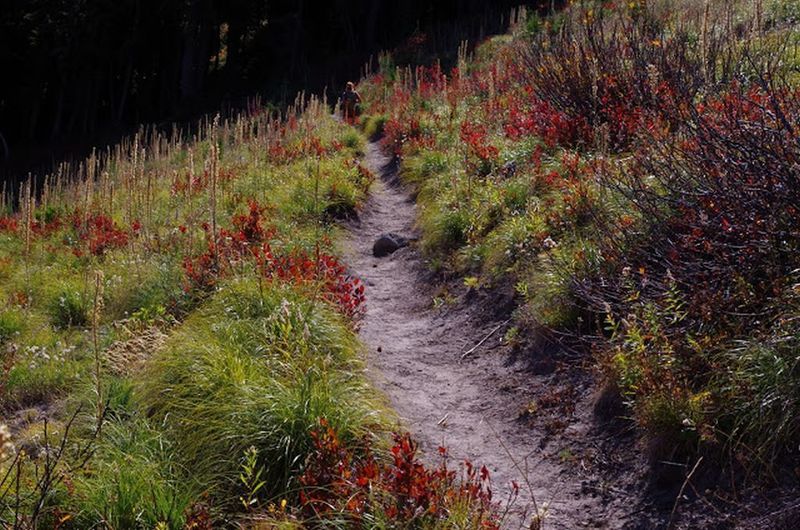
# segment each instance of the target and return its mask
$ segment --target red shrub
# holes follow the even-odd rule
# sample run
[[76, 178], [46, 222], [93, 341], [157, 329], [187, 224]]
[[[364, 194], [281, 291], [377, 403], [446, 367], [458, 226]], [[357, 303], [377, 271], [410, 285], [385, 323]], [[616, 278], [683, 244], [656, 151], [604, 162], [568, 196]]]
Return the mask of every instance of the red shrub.
[[[85, 216], [80, 212], [76, 210], [72, 217], [72, 225], [77, 234], [79, 241], [88, 242], [88, 249], [91, 254], [97, 256], [102, 256], [109, 250], [125, 247], [128, 243], [129, 237], [129, 233], [121, 228], [110, 218], [104, 215], [95, 213]], [[80, 248], [75, 250], [81, 252]]]
[[348, 274], [345, 267], [332, 255], [322, 253], [312, 257], [307, 252], [298, 251], [285, 255], [275, 255], [269, 244], [266, 243], [254, 251], [260, 272], [268, 280], [278, 280], [295, 285], [310, 285], [318, 288], [323, 298], [332, 303], [345, 315], [354, 320], [363, 315], [365, 298], [363, 282]]
[[392, 118], [385, 123], [384, 128], [384, 137], [382, 141], [383, 146], [391, 149], [395, 156], [400, 156], [402, 153], [403, 145], [410, 140], [419, 140], [423, 135], [419, 121], [413, 118], [406, 120], [399, 118]]
[[268, 234], [275, 231], [266, 231], [262, 225], [262, 217], [265, 209], [252, 199], [248, 203], [248, 213], [234, 216], [232, 221], [238, 239], [248, 243], [256, 243], [264, 241]]
[[[781, 90], [733, 87], [721, 95], [707, 98], [695, 107], [686, 108], [680, 116], [685, 125], [679, 138], [654, 138], [644, 145], [629, 171], [600, 181], [615, 191], [624, 190], [628, 212], [644, 223], [635, 231], [629, 230], [633, 218], [626, 216], [608, 221], [602, 242], [606, 270], [602, 275], [579, 282], [577, 291], [588, 305], [605, 312], [604, 302], [615, 301], [610, 308], [621, 317], [631, 312], [630, 291], [637, 290], [636, 300], [668, 300], [680, 294], [683, 318], [674, 348], [697, 375], [710, 372], [706, 359], [687, 346], [682, 333], [686, 330], [712, 337], [715, 344], [754, 333], [756, 326], [779, 319], [787, 303], [780, 301], [800, 264], [796, 256], [800, 245], [800, 177], [796, 164], [800, 156], [794, 124], [800, 123], [800, 101], [798, 95]], [[645, 271], [634, 278], [621, 271]]]
[[490, 162], [495, 160], [499, 153], [497, 148], [489, 144], [487, 129], [483, 124], [475, 123], [468, 121], [464, 121], [461, 126], [460, 137], [461, 141], [467, 144], [470, 152], [482, 162]]
[[183, 264], [186, 282], [183, 289], [188, 292], [196, 291], [206, 292], [214, 288], [219, 277], [234, 270], [234, 264], [247, 259], [254, 259], [258, 271], [264, 278], [316, 289], [322, 298], [331, 303], [346, 316], [354, 320], [360, 317], [364, 310], [364, 287], [360, 280], [351, 276], [335, 256], [318, 252], [313, 255], [303, 251], [296, 251], [286, 254], [275, 254], [269, 240], [275, 236], [275, 227], [263, 227], [264, 208], [254, 201], [250, 201], [248, 213], [235, 216], [233, 220], [234, 230], [220, 230], [215, 241], [207, 224], [203, 225], [208, 243], [206, 251], [195, 257], [185, 257]]
[[16, 218], [9, 216], [0, 217], [0, 232], [15, 233], [18, 229], [18, 223]]
[[183, 267], [186, 278], [186, 282], [183, 289], [188, 292], [195, 291], [206, 292], [212, 290], [216, 285], [219, 273], [218, 262], [215, 257], [213, 244], [209, 244], [209, 250], [200, 255], [195, 258], [185, 257], [183, 261]]
[[342, 444], [336, 433], [324, 420], [320, 420], [320, 426], [312, 435], [316, 447], [307, 461], [305, 471], [300, 480], [301, 487], [300, 500], [303, 514], [309, 518], [332, 514], [343, 515], [358, 529], [364, 523], [365, 515], [374, 512], [382, 513], [394, 521], [405, 523], [428, 520], [439, 521], [447, 517], [448, 509], [455, 504], [470, 504], [474, 521], [486, 529], [499, 529], [499, 522], [492, 500], [488, 471], [484, 466], [480, 470], [466, 462], [464, 476], [459, 479], [456, 472], [448, 468], [445, 448], [440, 448], [441, 464], [433, 469], [426, 468], [417, 458], [417, 445], [408, 434], [395, 434], [390, 461], [378, 459], [366, 442], [361, 453], [356, 454]]
[[531, 97], [526, 109], [520, 104], [511, 104], [508, 119], [504, 127], [506, 135], [510, 138], [516, 140], [526, 136], [539, 136], [550, 147], [561, 146], [570, 147], [582, 142], [587, 142], [591, 137], [591, 131], [585, 118], [581, 117], [570, 117], [565, 113], [557, 110], [547, 102]]
[[60, 217], [56, 216], [52, 218], [44, 221], [34, 221], [31, 227], [33, 234], [39, 237], [48, 237], [62, 228], [63, 223]]

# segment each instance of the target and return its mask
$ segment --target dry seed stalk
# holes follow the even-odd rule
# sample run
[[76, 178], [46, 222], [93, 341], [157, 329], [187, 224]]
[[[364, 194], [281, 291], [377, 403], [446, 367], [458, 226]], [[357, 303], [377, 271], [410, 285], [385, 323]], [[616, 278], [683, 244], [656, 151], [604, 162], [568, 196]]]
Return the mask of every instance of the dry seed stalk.
[[217, 250], [217, 202], [216, 192], [218, 172], [218, 149], [216, 143], [216, 139], [214, 134], [210, 152], [211, 160], [211, 180], [210, 199], [211, 219], [212, 243], [214, 250], [214, 259], [217, 270], [219, 269], [219, 258]]
[[94, 351], [94, 377], [96, 398], [97, 428], [99, 431], [104, 413], [102, 385], [101, 380], [101, 355], [99, 343], [99, 327], [102, 307], [103, 285], [103, 272], [100, 270], [95, 270], [95, 284], [92, 317], [92, 335]]

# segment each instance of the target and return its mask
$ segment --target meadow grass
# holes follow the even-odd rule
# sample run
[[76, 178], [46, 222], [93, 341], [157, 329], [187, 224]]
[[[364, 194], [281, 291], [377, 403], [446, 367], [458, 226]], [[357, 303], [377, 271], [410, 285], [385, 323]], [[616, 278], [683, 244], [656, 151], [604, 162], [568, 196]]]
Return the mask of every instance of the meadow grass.
[[[194, 136], [144, 131], [75, 167], [63, 165], [36, 190], [33, 182], [24, 184], [16, 198], [6, 194], [0, 202], [0, 296], [8, 303], [0, 313], [0, 347], [5, 355], [0, 376], [0, 407], [11, 434], [0, 459], [0, 518], [22, 528], [192, 529], [226, 527], [300, 528], [351, 524], [360, 519], [333, 481], [346, 467], [331, 460], [314, 466], [313, 481], [309, 465], [328, 449], [320, 445], [322, 425], [337, 441], [338, 458], [356, 463], [367, 459], [379, 472], [358, 486], [376, 490], [363, 527], [420, 525], [418, 509], [398, 513], [409, 494], [382, 480], [392, 475], [388, 426], [396, 423], [384, 401], [367, 382], [356, 332], [364, 307], [364, 287], [335, 256], [340, 221], [357, 215], [375, 176], [359, 162], [367, 147], [363, 133], [331, 116], [325, 102], [299, 99], [282, 117], [257, 110], [222, 121], [219, 117], [201, 121]], [[482, 496], [460, 494], [461, 518], [491, 522], [495, 516]], [[341, 509], [322, 514], [311, 511], [309, 497], [324, 490]], [[419, 509], [427, 513], [430, 495], [462, 490], [451, 480], [441, 492], [420, 489]], [[446, 504], [435, 502], [433, 519], [445, 517]], [[433, 472], [416, 465], [423, 479]]]
[[222, 494], [235, 492], [242, 458], [249, 447], [256, 447], [270, 496], [289, 496], [312, 445], [311, 432], [321, 418], [326, 418], [343, 438], [353, 443], [379, 429], [382, 422], [378, 402], [365, 382], [357, 354], [358, 346], [347, 325], [324, 304], [316, 303], [289, 289], [269, 285], [262, 292], [251, 280], [240, 280], [224, 286], [171, 336], [167, 344], [148, 366], [136, 390], [147, 413], [164, 427], [179, 449], [176, 453], [185, 468], [190, 469], [205, 488]]
[[[183, 528], [208, 504], [211, 520], [223, 523], [274, 498], [297, 499], [296, 480], [313, 445], [310, 432], [325, 417], [351, 445], [386, 431], [385, 409], [364, 379], [354, 327], [316, 276], [323, 269], [313, 261], [333, 251], [337, 220], [358, 210], [373, 177], [357, 163], [366, 143], [358, 131], [333, 119], [322, 101], [299, 101], [284, 117], [258, 113], [200, 123], [197, 137], [165, 136], [145, 131], [76, 167], [61, 166], [36, 194], [25, 185], [13, 210], [11, 196], [4, 196], [0, 237], [0, 293], [7, 304], [0, 314], [0, 343], [5, 355], [0, 388], [4, 413], [16, 448], [0, 466], [8, 476], [0, 486], [2, 518], [38, 527], [65, 515], [61, 524], [73, 528]], [[257, 505], [242, 507], [239, 497], [248, 494], [239, 480], [246, 451], [257, 451], [257, 466], [268, 485], [254, 496]], [[190, 275], [192, 264], [204, 262], [213, 286], [199, 288]], [[109, 347], [129, 352], [134, 363], [104, 357]], [[60, 477], [49, 484], [31, 480], [44, 470]], [[70, 432], [63, 452], [53, 452], [67, 426]], [[310, 269], [297, 277], [282, 259]], [[141, 342], [140, 337], [167, 336], [165, 344]], [[96, 300], [95, 271], [102, 271], [101, 297]], [[41, 416], [49, 416], [50, 434], [43, 440]], [[79, 450], [91, 446], [89, 459]]]

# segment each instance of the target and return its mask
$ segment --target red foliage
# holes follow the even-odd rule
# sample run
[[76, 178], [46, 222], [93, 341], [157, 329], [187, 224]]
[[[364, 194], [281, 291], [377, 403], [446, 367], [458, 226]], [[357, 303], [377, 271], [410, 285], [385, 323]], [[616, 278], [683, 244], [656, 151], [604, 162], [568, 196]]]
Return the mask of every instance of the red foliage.
[[334, 140], [328, 145], [322, 143], [320, 138], [313, 136], [309, 139], [304, 138], [299, 142], [288, 143], [280, 142], [270, 144], [267, 149], [268, 158], [273, 162], [279, 164], [289, 163], [310, 154], [314, 156], [321, 157], [328, 156], [342, 149], [343, 145], [341, 142]]
[[262, 219], [265, 208], [261, 207], [256, 201], [252, 199], [248, 201], [248, 214], [236, 215], [232, 220], [235, 231], [232, 235], [236, 239], [248, 243], [258, 243], [264, 241], [268, 236], [274, 234], [274, 229], [265, 230], [262, 224]]
[[440, 447], [441, 464], [433, 469], [426, 468], [417, 458], [417, 445], [408, 434], [395, 434], [389, 462], [378, 459], [365, 442], [362, 453], [357, 455], [342, 444], [333, 428], [323, 418], [318, 429], [312, 435], [316, 447], [310, 456], [300, 482], [301, 486], [300, 499], [303, 514], [308, 518], [333, 513], [344, 514], [357, 529], [364, 523], [364, 516], [373, 511], [383, 513], [392, 520], [404, 523], [429, 519], [440, 520], [446, 517], [449, 507], [457, 503], [471, 505], [475, 517], [484, 529], [499, 529], [499, 523], [492, 500], [488, 470], [484, 466], [479, 470], [466, 461], [462, 481], [447, 465], [446, 450]]
[[8, 303], [11, 305], [15, 305], [21, 307], [27, 307], [30, 301], [30, 298], [27, 292], [20, 290], [12, 292], [9, 296]]
[[174, 181], [171, 188], [171, 195], [176, 196], [190, 190], [192, 195], [193, 196], [205, 190], [210, 178], [207, 170], [203, 174], [197, 175], [192, 175], [187, 173], [184, 177], [177, 177]]
[[63, 224], [61, 219], [57, 216], [45, 221], [34, 221], [31, 226], [31, 229], [34, 236], [41, 237], [48, 237], [60, 229]]
[[214, 288], [219, 277], [233, 270], [233, 264], [246, 259], [254, 259], [259, 273], [269, 281], [275, 280], [318, 290], [322, 298], [330, 302], [340, 311], [351, 319], [357, 319], [363, 313], [365, 300], [364, 287], [360, 280], [351, 276], [335, 256], [318, 252], [313, 255], [303, 251], [296, 251], [286, 254], [274, 253], [269, 240], [275, 236], [275, 227], [263, 227], [264, 208], [254, 201], [250, 201], [247, 214], [236, 215], [233, 219], [234, 230], [220, 229], [215, 242], [207, 223], [203, 225], [208, 243], [206, 251], [195, 257], [185, 257], [183, 264], [186, 281], [184, 288], [188, 292], [195, 291], [206, 292]]
[[498, 149], [488, 143], [488, 135], [486, 127], [481, 124], [464, 121], [461, 126], [460, 137], [462, 141], [468, 145], [470, 152], [476, 156], [483, 162], [490, 162], [496, 159], [499, 153]]
[[[48, 237], [62, 227], [63, 223], [60, 217], [55, 216], [45, 221], [33, 220], [31, 224], [31, 234], [35, 237]], [[16, 216], [5, 216], [0, 218], [0, 233], [4, 232], [9, 234], [16, 233], [20, 230], [20, 222]]]
[[186, 509], [185, 518], [185, 523], [182, 530], [213, 530], [214, 526], [210, 508], [205, 502], [197, 502]]
[[313, 256], [300, 250], [286, 255], [275, 255], [267, 242], [266, 243], [259, 248], [254, 250], [260, 273], [269, 280], [278, 280], [295, 285], [310, 285], [318, 288], [323, 298], [334, 304], [337, 309], [350, 318], [355, 320], [363, 314], [365, 298], [363, 282], [348, 274], [345, 267], [339, 262], [335, 256], [323, 253]]
[[212, 290], [216, 285], [219, 274], [218, 262], [215, 258], [214, 247], [213, 243], [211, 243], [208, 250], [195, 258], [188, 257], [184, 257], [183, 264], [184, 273], [186, 277], [186, 282], [183, 289], [188, 292], [193, 291], [197, 291], [206, 292]]
[[384, 137], [381, 142], [385, 147], [390, 148], [395, 156], [399, 156], [402, 154], [403, 146], [406, 142], [421, 139], [423, 134], [419, 121], [414, 118], [404, 120], [392, 118], [385, 123], [384, 128]]
[[[188, 292], [195, 291], [206, 292], [214, 288], [220, 274], [227, 272], [233, 262], [242, 260], [257, 252], [251, 247], [275, 235], [275, 228], [264, 228], [262, 221], [264, 209], [256, 201], [250, 200], [248, 213], [234, 216], [232, 220], [234, 230], [220, 229], [215, 238], [208, 223], [203, 223], [202, 228], [206, 235], [207, 247], [205, 252], [193, 258], [188, 256], [184, 258], [183, 267], [186, 278], [184, 289]], [[179, 229], [182, 233], [186, 233], [186, 227], [181, 225]]]
[[418, 94], [424, 98], [429, 98], [438, 93], [444, 90], [447, 84], [447, 75], [440, 69], [442, 68], [438, 62], [428, 67], [420, 66], [416, 67], [416, 77], [418, 81]]
[[0, 232], [15, 233], [18, 229], [18, 223], [16, 218], [9, 216], [0, 217]]
[[[79, 241], [88, 242], [89, 252], [95, 256], [102, 256], [109, 250], [126, 246], [129, 239], [129, 233], [121, 228], [110, 218], [104, 215], [96, 213], [84, 216], [80, 211], [76, 210], [72, 217], [72, 225], [78, 236]], [[79, 248], [75, 250], [81, 252]]]
[[508, 119], [504, 127], [506, 135], [510, 138], [516, 140], [526, 136], [540, 136], [549, 147], [561, 146], [568, 147], [573, 146], [581, 142], [587, 142], [591, 137], [591, 131], [586, 119], [580, 116], [572, 117], [556, 109], [548, 103], [531, 96], [526, 109], [522, 104], [511, 103]]

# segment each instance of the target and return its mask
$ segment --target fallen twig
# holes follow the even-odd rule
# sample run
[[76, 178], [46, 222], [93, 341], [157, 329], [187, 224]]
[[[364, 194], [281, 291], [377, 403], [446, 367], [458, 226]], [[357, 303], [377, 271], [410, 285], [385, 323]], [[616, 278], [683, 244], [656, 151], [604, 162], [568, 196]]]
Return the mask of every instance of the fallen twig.
[[464, 361], [463, 360], [474, 352], [492, 336], [502, 327], [509, 323], [512, 320], [509, 318], [497, 326], [491, 331], [480, 341], [474, 346], [462, 354], [460, 360]]
[[[527, 526], [530, 530], [544, 530], [545, 519], [548, 514], [549, 502], [544, 502], [540, 507], [537, 501], [533, 486], [530, 481], [530, 472], [528, 464], [531, 452], [523, 458], [524, 468], [514, 456], [506, 444], [488, 420], [484, 417], [482, 420], [489, 428], [496, 439], [521, 477], [527, 489], [530, 496], [530, 500], [534, 513], [530, 522]], [[526, 525], [529, 506], [524, 506], [525, 510], [522, 515], [521, 528]], [[504, 520], [509, 513], [511, 507], [509, 502], [501, 518]], [[517, 501], [517, 495], [513, 500]]]
[[670, 516], [667, 527], [667, 530], [673, 529], [674, 520], [681, 497], [682, 497], [686, 487], [691, 479], [693, 475], [698, 468], [703, 459], [702, 455], [697, 461], [687, 476], [682, 485], [675, 500]]

